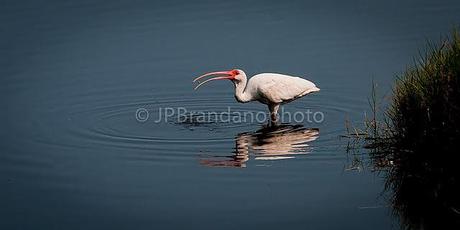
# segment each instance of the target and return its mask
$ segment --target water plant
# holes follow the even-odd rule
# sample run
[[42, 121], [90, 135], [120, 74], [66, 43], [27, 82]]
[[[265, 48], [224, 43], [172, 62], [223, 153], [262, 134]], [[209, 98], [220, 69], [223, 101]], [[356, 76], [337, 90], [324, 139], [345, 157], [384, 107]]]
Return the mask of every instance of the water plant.
[[371, 99], [372, 117], [365, 119], [365, 128], [357, 132], [350, 132], [346, 136], [362, 139], [375, 161], [380, 163], [383, 158], [387, 163], [386, 186], [392, 193], [391, 201], [394, 213], [400, 217], [403, 227], [409, 229], [427, 229], [460, 226], [460, 169], [459, 165], [460, 121], [460, 35], [458, 30], [454, 30], [451, 36], [445, 39], [438, 45], [429, 44], [427, 49], [420, 56], [420, 60], [398, 77], [394, 85], [392, 96], [387, 109], [381, 112], [383, 118], [377, 119], [377, 112], [378, 106], [375, 102], [375, 87]]
[[388, 175], [387, 186], [394, 192], [393, 203], [396, 211], [402, 215], [402, 221], [412, 228], [431, 228], [437, 226], [441, 223], [460, 224], [460, 190], [458, 161], [460, 137], [460, 35], [456, 29], [452, 35], [438, 46], [430, 44], [419, 62], [398, 78], [393, 91], [393, 100], [386, 115], [391, 122], [389, 132], [384, 134], [389, 142], [385, 147], [397, 163], [396, 167], [392, 167]]

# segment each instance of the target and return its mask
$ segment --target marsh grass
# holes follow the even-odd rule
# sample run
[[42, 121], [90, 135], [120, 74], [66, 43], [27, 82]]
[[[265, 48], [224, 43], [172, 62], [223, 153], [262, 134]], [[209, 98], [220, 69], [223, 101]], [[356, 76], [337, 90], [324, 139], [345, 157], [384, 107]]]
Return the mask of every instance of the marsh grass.
[[[417, 61], [401, 75], [397, 77], [388, 109], [379, 110], [376, 88], [374, 83], [370, 103], [372, 113], [371, 117], [365, 117], [363, 129], [355, 128], [348, 123], [346, 137], [354, 139], [356, 143], [362, 143], [369, 151], [376, 165], [384, 161], [383, 167], [387, 168], [386, 185], [387, 190], [391, 190], [393, 195], [391, 199], [394, 212], [400, 217], [403, 227], [409, 229], [425, 229], [449, 227], [460, 227], [460, 154], [460, 35], [458, 30], [454, 30], [451, 36], [443, 41], [438, 45], [428, 44], [428, 48], [420, 54], [420, 60]], [[382, 118], [378, 119], [377, 114], [382, 114]]]
[[371, 116], [365, 115], [363, 125], [352, 124], [347, 118], [345, 122], [346, 134], [341, 137], [358, 139], [365, 142], [365, 147], [372, 149], [397, 147], [398, 151], [406, 151], [415, 152], [419, 150], [426, 152], [427, 148], [432, 150], [448, 152], [457, 151], [456, 144], [459, 140], [460, 128], [460, 33], [455, 29], [450, 39], [445, 40], [439, 47], [429, 43], [426, 51], [420, 55], [420, 61], [415, 61], [414, 66], [409, 68], [401, 75], [397, 77], [393, 91], [392, 99], [388, 108], [384, 110], [378, 97], [377, 86], [373, 81], [371, 96], [368, 101], [371, 111]]
[[389, 132], [384, 134], [388, 141], [384, 149], [397, 161], [397, 167], [391, 168], [387, 183], [387, 187], [394, 191], [393, 202], [395, 208], [398, 213], [403, 214], [402, 219], [410, 228], [430, 228], [448, 223], [459, 226], [460, 222], [459, 158], [460, 128], [460, 35], [456, 29], [450, 38], [445, 40], [438, 47], [430, 43], [425, 53], [421, 55], [421, 60], [397, 79], [393, 93], [393, 99], [386, 115], [391, 122]]

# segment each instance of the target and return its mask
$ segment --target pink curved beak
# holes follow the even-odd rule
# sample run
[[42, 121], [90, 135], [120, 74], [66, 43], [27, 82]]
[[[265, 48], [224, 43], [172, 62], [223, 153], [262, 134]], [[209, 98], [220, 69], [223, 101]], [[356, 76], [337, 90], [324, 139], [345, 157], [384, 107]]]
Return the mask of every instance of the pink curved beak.
[[198, 77], [193, 80], [193, 82], [196, 82], [205, 77], [219, 75], [225, 75], [208, 79], [204, 81], [199, 84], [194, 88], [195, 90], [199, 88], [202, 85], [210, 81], [217, 80], [221, 80], [230, 79], [228, 80], [234, 79], [235, 76], [233, 75], [231, 71], [216, 71], [218, 72], [213, 72], [207, 73]]

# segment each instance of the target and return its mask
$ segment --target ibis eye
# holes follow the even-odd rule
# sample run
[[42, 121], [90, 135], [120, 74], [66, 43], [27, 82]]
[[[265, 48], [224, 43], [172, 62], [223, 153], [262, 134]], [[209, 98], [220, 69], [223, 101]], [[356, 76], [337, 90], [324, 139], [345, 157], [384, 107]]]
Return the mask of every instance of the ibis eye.
[[238, 75], [239, 73], [239, 71], [237, 70], [233, 70], [232, 73], [234, 75]]

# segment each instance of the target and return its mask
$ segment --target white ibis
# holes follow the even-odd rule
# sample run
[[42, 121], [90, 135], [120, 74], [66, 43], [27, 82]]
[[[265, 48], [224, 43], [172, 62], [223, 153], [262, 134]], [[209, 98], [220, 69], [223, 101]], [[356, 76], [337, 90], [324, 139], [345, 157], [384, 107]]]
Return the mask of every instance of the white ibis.
[[195, 78], [193, 82], [196, 82], [203, 78], [210, 76], [217, 76], [199, 83], [195, 88], [195, 90], [207, 82], [215, 80], [223, 80], [227, 79], [232, 81], [235, 87], [235, 97], [238, 102], [243, 103], [254, 101], [258, 101], [264, 104], [268, 105], [272, 124], [276, 124], [278, 120], [277, 114], [280, 105], [286, 103], [290, 102], [313, 92], [321, 91], [314, 83], [303, 78], [274, 73], [264, 73], [258, 74], [247, 80], [245, 72], [239, 69], [234, 69], [229, 71], [220, 71], [207, 73], [199, 77]]

